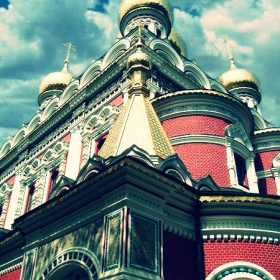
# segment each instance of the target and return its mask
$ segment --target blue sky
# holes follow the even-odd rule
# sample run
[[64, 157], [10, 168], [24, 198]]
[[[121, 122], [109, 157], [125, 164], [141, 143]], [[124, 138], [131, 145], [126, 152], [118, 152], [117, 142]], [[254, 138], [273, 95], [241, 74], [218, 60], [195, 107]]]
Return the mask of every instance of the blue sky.
[[[100, 57], [110, 48], [118, 32], [117, 13], [121, 0], [50, 0], [46, 1], [30, 0], [10, 0], [9, 6], [7, 0], [0, 0], [0, 109], [0, 146], [4, 143], [9, 135], [14, 135], [23, 123], [28, 123], [36, 112], [38, 108], [37, 99], [39, 86], [42, 78], [51, 72], [61, 71], [66, 52], [63, 43], [71, 42], [75, 47], [77, 51], [71, 55], [69, 71], [76, 77], [80, 76], [92, 62]], [[280, 94], [279, 63], [280, 52], [278, 46], [280, 39], [280, 0], [199, 0], [193, 1], [187, 0], [172, 0], [175, 15], [174, 26], [182, 35], [186, 42], [188, 49], [188, 59], [195, 59], [198, 65], [211, 77], [216, 78], [229, 69], [228, 54], [223, 39], [228, 38], [233, 46], [233, 53], [237, 67], [248, 69], [258, 76], [262, 84], [262, 96], [261, 109], [265, 118], [280, 126]]]

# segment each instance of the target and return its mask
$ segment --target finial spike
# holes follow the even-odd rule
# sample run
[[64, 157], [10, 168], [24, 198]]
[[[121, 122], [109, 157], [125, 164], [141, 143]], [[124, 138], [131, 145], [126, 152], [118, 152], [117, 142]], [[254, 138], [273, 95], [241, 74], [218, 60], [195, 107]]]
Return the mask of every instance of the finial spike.
[[144, 28], [144, 25], [141, 20], [133, 20], [133, 22], [134, 22], [137, 27], [138, 25], [139, 30], [139, 34], [138, 43], [141, 43], [142, 45], [142, 28]]
[[227, 38], [223, 40], [226, 45], [227, 45], [228, 49], [229, 58], [231, 66], [230, 69], [236, 69], [236, 68], [233, 55], [232, 56], [232, 51], [233, 47], [230, 43], [228, 39]]
[[67, 44], [62, 44], [66, 47], [67, 47], [68, 50], [67, 51], [65, 62], [65, 66], [63, 67], [67, 67], [69, 63], [69, 59], [71, 50], [74, 51], [75, 51], [77, 50], [73, 47], [72, 43], [65, 43]]

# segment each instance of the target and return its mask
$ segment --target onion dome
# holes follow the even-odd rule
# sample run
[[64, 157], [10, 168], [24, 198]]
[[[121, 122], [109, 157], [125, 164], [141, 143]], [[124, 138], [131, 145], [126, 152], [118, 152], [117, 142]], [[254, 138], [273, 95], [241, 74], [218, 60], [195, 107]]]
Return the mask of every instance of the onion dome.
[[175, 30], [173, 27], [171, 30], [171, 32], [168, 38], [168, 39], [175, 49], [182, 55], [186, 57], [187, 57], [187, 47], [185, 42], [183, 38], [180, 33]]
[[150, 77], [151, 62], [150, 58], [146, 53], [142, 52], [142, 44], [138, 41], [137, 47], [137, 51], [128, 57], [127, 66], [128, 74], [130, 78], [132, 83], [132, 87], [136, 86], [140, 86], [144, 85], [145, 87], [147, 79]]
[[55, 90], [56, 91], [63, 91], [66, 87], [71, 81], [72, 80], [72, 76], [67, 70], [67, 63], [65, 63], [65, 65], [61, 72], [54, 72], [49, 74], [43, 78], [39, 87], [39, 95], [47, 91]]
[[159, 10], [166, 14], [168, 17], [171, 23], [173, 22], [173, 10], [168, 0], [123, 0], [119, 10], [119, 22], [121, 22], [121, 21], [126, 14], [134, 9], [146, 7], [154, 8]]
[[144, 54], [139, 46], [138, 49], [135, 53], [134, 53], [128, 57], [127, 65], [127, 69], [128, 69], [132, 68], [130, 67], [136, 64], [140, 64], [149, 68], [150, 68], [151, 64], [150, 58], [145, 52]]
[[240, 69], [231, 67], [231, 69], [223, 74], [221, 75], [219, 79], [222, 85], [229, 91], [233, 89], [244, 87], [248, 88], [252, 88], [258, 91], [259, 92], [261, 92], [261, 85], [259, 79], [254, 74], [249, 71], [245, 69]]
[[254, 74], [249, 71], [245, 69], [238, 69], [235, 64], [233, 54], [232, 56], [231, 48], [232, 48], [227, 38], [223, 41], [227, 44], [228, 48], [229, 57], [230, 63], [230, 70], [221, 75], [219, 79], [220, 83], [229, 91], [235, 90], [239, 91], [238, 89], [242, 88], [246, 88], [254, 90], [257, 92], [256, 96], [255, 96], [259, 103], [260, 99], [261, 85], [259, 80]]

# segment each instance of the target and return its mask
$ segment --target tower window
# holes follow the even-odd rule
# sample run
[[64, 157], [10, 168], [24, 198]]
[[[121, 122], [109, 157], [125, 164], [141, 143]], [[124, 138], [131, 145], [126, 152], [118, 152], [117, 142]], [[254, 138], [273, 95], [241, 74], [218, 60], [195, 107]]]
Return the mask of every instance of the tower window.
[[25, 213], [31, 210], [32, 203], [35, 191], [35, 185], [33, 185], [29, 187], [28, 192], [27, 201], [25, 211]]
[[157, 35], [156, 33], [157, 37], [161, 38], [162, 33], [161, 30], [157, 29], [156, 30]]
[[236, 154], [234, 154], [235, 159], [236, 169], [238, 184], [244, 186], [245, 179], [246, 175], [246, 167], [245, 160], [240, 156]]

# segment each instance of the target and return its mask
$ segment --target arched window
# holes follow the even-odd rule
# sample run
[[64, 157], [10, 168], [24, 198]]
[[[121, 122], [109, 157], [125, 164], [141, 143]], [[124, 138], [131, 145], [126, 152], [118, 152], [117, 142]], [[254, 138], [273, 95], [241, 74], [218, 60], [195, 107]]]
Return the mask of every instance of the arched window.
[[242, 157], [237, 154], [234, 154], [235, 162], [236, 166], [236, 170], [237, 180], [238, 184], [242, 186], [245, 186], [246, 172], [246, 165], [245, 161]]
[[31, 210], [32, 204], [33, 199], [35, 191], [35, 186], [34, 184], [32, 185], [28, 188], [28, 191], [26, 203], [25, 212], [24, 210], [25, 213]]

